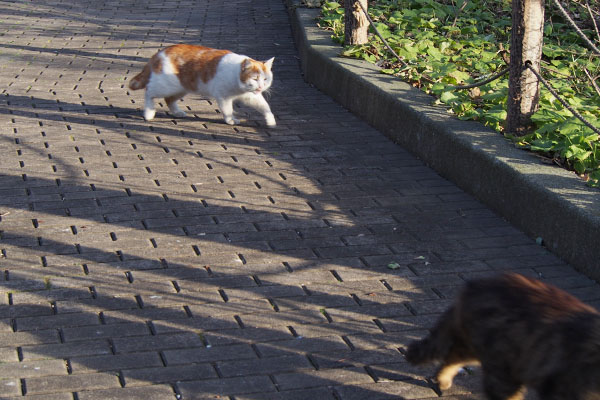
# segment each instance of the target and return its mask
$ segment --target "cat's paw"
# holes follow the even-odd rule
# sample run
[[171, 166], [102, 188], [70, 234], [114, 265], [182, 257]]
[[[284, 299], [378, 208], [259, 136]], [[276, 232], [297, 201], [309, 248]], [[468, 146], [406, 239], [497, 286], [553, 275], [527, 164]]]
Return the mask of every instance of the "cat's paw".
[[145, 109], [144, 112], [144, 118], [147, 122], [148, 121], [152, 120], [155, 116], [156, 111], [153, 109]]
[[440, 380], [442, 381], [438, 381], [438, 386], [440, 390], [445, 390], [443, 391], [450, 389], [452, 386], [452, 380], [448, 381], [449, 380]]
[[229, 117], [230, 118], [225, 118], [225, 122], [229, 125], [235, 125], [240, 123], [240, 121], [239, 120], [235, 118]]
[[265, 117], [267, 126], [271, 127], [275, 127], [276, 125], [276, 123], [274, 115], [271, 113], [272, 114], [267, 114]]
[[437, 382], [439, 389], [444, 391], [449, 389], [452, 387], [454, 375], [453, 374], [449, 374], [448, 371], [443, 371], [437, 375], [435, 379]]

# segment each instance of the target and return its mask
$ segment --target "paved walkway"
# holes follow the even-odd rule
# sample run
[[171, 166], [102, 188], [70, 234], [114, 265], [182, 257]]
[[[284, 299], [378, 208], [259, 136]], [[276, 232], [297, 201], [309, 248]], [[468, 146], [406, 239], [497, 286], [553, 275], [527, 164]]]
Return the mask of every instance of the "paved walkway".
[[[600, 287], [576, 272], [466, 194], [303, 81], [282, 0], [37, 0], [1, 1], [0, 92], [0, 397], [55, 399], [322, 399], [439, 398], [427, 376], [432, 370], [410, 368], [401, 353], [408, 340], [423, 335], [465, 279], [509, 268], [548, 279], [596, 305], [600, 304]], [[211, 101], [191, 96], [183, 101], [191, 116], [172, 120], [161, 104], [157, 119], [147, 124], [141, 117], [142, 92], [127, 92], [126, 83], [157, 49], [180, 41], [231, 49], [263, 60], [276, 55], [271, 103], [279, 126], [267, 130], [257, 114], [247, 112], [240, 127], [225, 126]], [[479, 399], [478, 371], [460, 377], [445, 399]]]

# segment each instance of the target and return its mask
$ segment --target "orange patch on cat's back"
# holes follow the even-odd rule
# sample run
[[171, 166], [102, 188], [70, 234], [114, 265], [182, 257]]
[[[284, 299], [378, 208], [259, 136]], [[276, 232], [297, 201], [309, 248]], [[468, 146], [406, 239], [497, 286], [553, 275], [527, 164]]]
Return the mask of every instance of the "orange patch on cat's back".
[[215, 75], [217, 71], [218, 65], [222, 57], [231, 52], [227, 50], [214, 49], [202, 46], [183, 44], [167, 47], [164, 52], [171, 62], [175, 74], [178, 76], [181, 83], [186, 89], [193, 91], [197, 89], [199, 78], [204, 84], [211, 80]]

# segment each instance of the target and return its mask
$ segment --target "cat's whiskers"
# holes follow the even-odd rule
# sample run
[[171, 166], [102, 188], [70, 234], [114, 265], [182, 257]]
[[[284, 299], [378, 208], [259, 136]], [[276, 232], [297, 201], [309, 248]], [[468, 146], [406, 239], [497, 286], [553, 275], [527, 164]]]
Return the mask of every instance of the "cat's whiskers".
[[265, 98], [269, 99], [271, 96], [273, 91], [273, 87], [271, 86], [261, 92], [261, 93]]

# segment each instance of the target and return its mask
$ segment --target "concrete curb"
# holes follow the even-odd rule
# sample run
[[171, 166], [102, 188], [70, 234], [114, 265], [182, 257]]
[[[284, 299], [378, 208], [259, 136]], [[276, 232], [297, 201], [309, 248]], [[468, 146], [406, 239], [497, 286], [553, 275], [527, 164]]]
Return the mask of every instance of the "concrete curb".
[[315, 19], [320, 11], [298, 7], [298, 1], [286, 0], [291, 19], [294, 36], [299, 52], [305, 79], [424, 161], [429, 166], [484, 203], [533, 238], [542, 238], [546, 247], [590, 278], [600, 281], [600, 191], [586, 187], [574, 174], [554, 166], [542, 164], [534, 155], [516, 148], [501, 136], [478, 123], [461, 121], [447, 114], [444, 108], [433, 106], [431, 97], [392, 76], [381, 74], [376, 66], [363, 61], [338, 57], [341, 48], [333, 43], [329, 33], [316, 27]]

